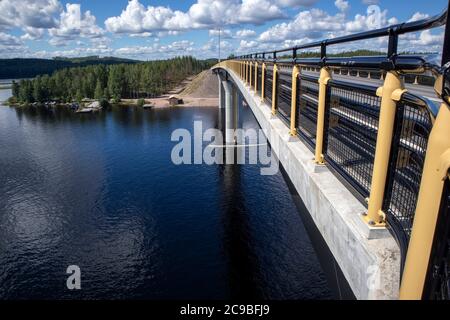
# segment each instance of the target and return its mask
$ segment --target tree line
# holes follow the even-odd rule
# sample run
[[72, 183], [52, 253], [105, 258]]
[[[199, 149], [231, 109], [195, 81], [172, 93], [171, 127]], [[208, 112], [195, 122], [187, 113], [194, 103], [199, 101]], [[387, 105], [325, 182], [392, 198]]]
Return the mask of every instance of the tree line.
[[22, 80], [18, 83], [13, 82], [12, 87], [13, 98], [19, 103], [47, 102], [51, 100], [65, 102], [80, 101], [85, 98], [103, 100], [113, 99], [117, 101], [127, 98], [145, 98], [158, 96], [174, 87], [188, 76], [196, 74], [210, 67], [213, 62], [199, 60], [189, 57], [179, 57], [167, 60], [153, 61], [131, 64], [99, 65], [71, 68], [67, 68], [54, 72], [51, 76], [47, 75], [39, 76], [31, 80]]
[[61, 69], [75, 67], [82, 67], [92, 65], [109, 65], [125, 63], [130, 64], [137, 63], [141, 61], [112, 57], [108, 57], [88, 56], [90, 57], [73, 58], [56, 57], [52, 59], [15, 58], [13, 59], [0, 59], [0, 79], [10, 79], [29, 78], [33, 78], [38, 75], [49, 74]]

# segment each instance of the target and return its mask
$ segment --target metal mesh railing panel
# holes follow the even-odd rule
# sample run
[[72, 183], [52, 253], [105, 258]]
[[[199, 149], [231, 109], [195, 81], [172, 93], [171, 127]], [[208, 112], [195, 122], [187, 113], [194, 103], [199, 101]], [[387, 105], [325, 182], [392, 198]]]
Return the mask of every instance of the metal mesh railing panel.
[[266, 69], [264, 83], [264, 98], [266, 102], [269, 106], [272, 104], [272, 100], [273, 80], [273, 70], [269, 69]]
[[292, 80], [290, 75], [284, 73], [280, 73], [278, 79], [278, 83], [277, 92], [278, 96], [277, 103], [278, 112], [283, 119], [288, 125], [290, 124], [291, 114], [292, 87]]
[[297, 112], [296, 118], [297, 126], [297, 131], [302, 138], [313, 148], [315, 147], [315, 141], [316, 137], [318, 101], [319, 89], [318, 78], [303, 75], [299, 75], [298, 79], [297, 102], [296, 100], [297, 106], [296, 108]]
[[370, 194], [373, 166], [375, 154], [379, 114], [381, 103], [381, 99], [376, 96], [376, 88], [367, 87], [334, 81], [329, 81], [329, 92], [326, 103], [328, 118], [327, 126], [328, 130], [326, 134], [324, 153], [327, 160], [356, 190], [362, 198], [367, 198]]
[[411, 100], [403, 100], [398, 103], [397, 114], [391, 153], [391, 160], [383, 210], [387, 215], [388, 220], [403, 248], [406, 251], [408, 244], [415, 213], [427, 148], [428, 140], [432, 127], [432, 122], [427, 109]]

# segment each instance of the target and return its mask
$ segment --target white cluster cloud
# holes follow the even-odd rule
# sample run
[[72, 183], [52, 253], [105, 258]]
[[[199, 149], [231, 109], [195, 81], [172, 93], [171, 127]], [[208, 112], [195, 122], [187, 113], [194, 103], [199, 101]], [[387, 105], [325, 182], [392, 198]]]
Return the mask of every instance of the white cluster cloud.
[[65, 8], [61, 4], [58, 0], [24, 0], [20, 1], [8, 0], [0, 0], [0, 30], [9, 30], [15, 28], [23, 29], [24, 34], [21, 36], [21, 40], [38, 40], [43, 38], [47, 31], [50, 36], [49, 43], [55, 45], [66, 45], [70, 40], [74, 40], [78, 38], [95, 38], [102, 37], [105, 31], [96, 24], [96, 17], [89, 11], [82, 13], [80, 4], [72, 4], [68, 3]]
[[336, 0], [335, 3], [335, 5], [340, 11], [345, 12], [349, 9], [350, 6], [349, 5], [348, 1], [342, 0]]
[[22, 37], [23, 40], [31, 40], [40, 39], [43, 35], [46, 29], [57, 27], [58, 19], [54, 16], [61, 10], [61, 6], [58, 0], [25, 0], [21, 1], [5, 0], [0, 0], [0, 30], [8, 30], [14, 28], [22, 28], [25, 33]]
[[225, 39], [229, 39], [233, 38], [233, 34], [231, 30], [229, 29], [223, 29], [225, 30], [219, 29], [212, 29], [210, 30], [209, 31], [209, 36], [212, 37], [218, 37], [220, 31], [220, 34], [221, 38]]
[[268, 29], [259, 36], [259, 41], [266, 42], [282, 42], [286, 40], [292, 40], [307, 37], [313, 39], [323, 37], [324, 33], [342, 29], [343, 24], [345, 24], [345, 14], [339, 13], [333, 16], [322, 10], [318, 9], [310, 9], [312, 10], [301, 11], [291, 22], [278, 24]]
[[0, 32], [0, 45], [7, 46], [16, 46], [14, 47], [20, 46], [22, 45], [22, 41], [16, 37], [13, 36], [6, 33]]
[[55, 19], [55, 14], [59, 12], [61, 6], [58, 0], [23, 0], [19, 1], [7, 0], [0, 0], [0, 9], [1, 15], [0, 20], [0, 24], [3, 28], [20, 27], [25, 26], [33, 28], [51, 28], [57, 26], [57, 19]]
[[236, 32], [236, 37], [241, 38], [250, 38], [256, 36], [256, 32], [253, 30], [247, 29], [243, 29]]
[[156, 42], [152, 45], [148, 46], [140, 46], [126, 47], [120, 48], [114, 51], [114, 54], [118, 56], [129, 57], [140, 57], [144, 55], [147, 57], [154, 57], [158, 58], [162, 55], [169, 57], [174, 56], [178, 56], [192, 53], [194, 50], [194, 43], [190, 41], [186, 40], [172, 42], [167, 45], [162, 45]]
[[286, 43], [287, 40], [290, 43], [303, 44], [314, 40], [326, 38], [331, 38], [347, 34], [371, 30], [398, 23], [397, 18], [387, 18], [387, 10], [381, 11], [377, 6], [369, 6], [365, 15], [361, 14], [356, 14], [352, 20], [347, 20], [346, 16], [343, 11], [348, 10], [348, 2], [338, 0], [334, 3], [342, 11], [334, 15], [332, 15], [320, 9], [312, 9], [299, 12], [291, 22], [277, 24], [260, 34], [259, 41], [264, 42], [271, 42]]
[[134, 34], [139, 33], [159, 31], [184, 31], [188, 30], [214, 28], [220, 26], [246, 24], [261, 24], [271, 20], [282, 18], [286, 17], [280, 7], [268, 0], [199, 0], [189, 8], [187, 12], [173, 10], [167, 7], [159, 6], [149, 6], [145, 7], [139, 0], [130, 0], [127, 6], [122, 12], [120, 16], [112, 17], [108, 18], [105, 22], [106, 29], [113, 33], [130, 33]]
[[431, 49], [434, 49], [439, 46], [442, 45], [444, 38], [444, 34], [442, 33], [436, 34], [432, 34], [431, 30], [426, 30], [421, 32], [420, 32], [419, 36], [415, 37], [414, 39], [410, 39], [409, 42], [414, 46], [426, 46]]
[[258, 34], [253, 30], [249, 29], [245, 29], [237, 30], [234, 34], [231, 29], [212, 29], [210, 30], [209, 31], [209, 37], [218, 37], [219, 35], [219, 30], [220, 30], [220, 35], [222, 39], [243, 39], [255, 37]]
[[348, 21], [345, 25], [345, 32], [350, 33], [359, 32], [376, 29], [390, 25], [397, 24], [398, 20], [395, 18], [387, 18], [387, 10], [381, 11], [379, 7], [375, 6], [369, 6], [366, 15], [357, 14], [352, 21]]
[[[319, 9], [313, 9], [301, 11], [289, 22], [283, 22], [275, 25], [260, 34], [257, 39], [259, 41], [241, 41], [237, 51], [241, 53], [268, 50], [274, 50], [281, 47], [289, 47], [306, 44], [321, 39], [338, 37], [339, 36], [371, 30], [399, 23], [398, 19], [394, 17], [388, 17], [388, 10], [380, 10], [379, 6], [371, 5], [367, 8], [366, 14], [357, 14], [351, 19], [347, 19], [345, 12], [348, 10], [348, 4], [342, 4], [347, 1], [336, 0], [335, 5], [341, 11], [334, 15]], [[427, 30], [420, 33], [410, 34], [401, 38], [400, 51], [437, 51], [441, 50], [443, 39], [443, 34], [440, 30], [436, 31]], [[346, 50], [356, 50], [362, 48], [373, 50], [384, 50], [387, 45], [387, 38], [380, 38], [370, 41], [365, 41], [345, 44]], [[417, 11], [408, 21], [415, 21], [427, 18], [429, 15]], [[338, 46], [330, 48], [330, 52], [343, 50]], [[365, 1], [368, 3], [374, 3], [377, 1]]]
[[105, 33], [103, 29], [97, 26], [95, 16], [92, 15], [90, 11], [86, 11], [83, 15], [80, 4], [67, 4], [65, 11], [61, 12], [58, 27], [49, 29], [49, 33], [53, 38], [54, 44], [57, 45], [61, 42], [64, 43], [68, 40], [73, 40], [79, 37], [90, 38], [97, 38], [102, 37]]
[[428, 16], [430, 15], [419, 12], [416, 12], [411, 18], [411, 19], [408, 20], [408, 22], [412, 22], [422, 20], [430, 17]]

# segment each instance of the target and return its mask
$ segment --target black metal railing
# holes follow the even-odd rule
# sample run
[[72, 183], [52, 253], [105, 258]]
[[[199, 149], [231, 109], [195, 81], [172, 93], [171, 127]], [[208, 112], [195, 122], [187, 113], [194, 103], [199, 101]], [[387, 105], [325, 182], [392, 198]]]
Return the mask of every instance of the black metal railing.
[[263, 65], [259, 64], [257, 70], [257, 80], [255, 88], [256, 88], [256, 92], [259, 94], [261, 93], [261, 89], [262, 75], [262, 66]]
[[386, 187], [383, 209], [387, 216], [387, 220], [390, 226], [393, 230], [403, 252], [402, 257], [404, 257], [406, 253], [413, 223], [424, 165], [428, 140], [432, 127], [432, 120], [426, 106], [430, 103], [421, 98], [412, 94], [406, 93], [397, 104], [397, 110], [390, 159], [390, 165]]
[[291, 111], [292, 89], [292, 77], [290, 74], [283, 72], [279, 72], [278, 88], [277, 93], [277, 109], [282, 119], [287, 123], [285, 124], [290, 125], [291, 115]]
[[266, 69], [265, 73], [264, 86], [264, 99], [268, 105], [271, 105], [272, 103], [273, 83], [273, 70], [271, 69]]
[[370, 192], [378, 129], [378, 122], [381, 103], [381, 99], [376, 96], [376, 87], [358, 85], [340, 81], [330, 80], [328, 83], [329, 90], [326, 98], [326, 104], [328, 119], [325, 119], [328, 129], [325, 133], [325, 141], [324, 154], [325, 158], [333, 168], [347, 180], [357, 191], [362, 199], [368, 198]]
[[317, 129], [317, 119], [318, 105], [319, 91], [318, 78], [316, 77], [304, 75], [299, 75], [298, 80], [298, 86], [296, 103], [297, 105], [296, 109], [297, 113], [296, 118], [297, 125], [296, 128], [298, 133], [312, 149], [314, 149]]
[[[316, 163], [326, 162], [337, 175], [355, 190], [355, 194], [362, 202], [371, 195], [375, 158], [377, 153], [377, 171], [387, 174], [386, 183], [375, 180], [378, 185], [374, 190], [376, 201], [370, 202], [367, 222], [372, 225], [384, 222], [384, 213], [389, 227], [400, 245], [402, 256], [402, 271], [412, 230], [424, 167], [429, 137], [438, 113], [439, 107], [423, 98], [404, 91], [401, 82], [412, 77], [416, 80], [421, 76], [443, 77], [442, 87], [435, 90], [445, 103], [450, 104], [450, 35], [449, 18], [446, 12], [425, 20], [404, 23], [380, 29], [279, 50], [242, 56], [232, 63], [252, 62], [265, 63], [267, 67], [264, 78], [264, 100], [269, 107], [275, 106], [278, 115], [290, 128], [290, 134], [296, 133], [314, 151]], [[402, 55], [397, 53], [399, 35], [440, 27], [446, 25], [441, 66], [431, 63], [427, 54]], [[327, 57], [327, 46], [388, 36], [388, 49], [386, 55], [363, 57]], [[376, 86], [361, 85], [353, 80], [343, 81], [332, 80], [332, 74], [337, 72], [347, 74], [362, 73], [363, 76], [379, 78], [390, 77], [390, 85], [385, 85], [380, 92], [392, 89], [391, 85], [398, 86], [394, 93], [379, 98]], [[446, 288], [434, 289], [433, 294], [444, 296], [450, 292], [449, 270], [450, 244], [448, 229], [442, 241], [447, 244], [447, 253], [439, 255], [447, 264], [440, 269], [440, 285], [447, 284]], [[296, 80], [297, 85], [295, 109], [291, 111], [292, 87], [292, 68], [295, 64], [301, 71]], [[298, 50], [320, 48], [320, 58], [297, 58]], [[325, 97], [325, 106], [321, 100], [320, 109], [325, 111], [323, 132], [317, 132], [319, 101], [319, 97]], [[383, 154], [389, 149], [389, 145], [381, 143], [376, 153], [378, 136], [389, 139], [390, 145], [389, 162], [387, 166]], [[441, 210], [448, 213], [448, 180]], [[317, 133], [323, 138], [323, 145], [316, 143]], [[296, 112], [294, 128], [291, 123], [292, 112]], [[257, 89], [262, 80], [258, 68]], [[380, 126], [387, 129], [388, 133], [378, 131]], [[379, 118], [383, 99], [383, 118]], [[276, 58], [291, 53], [291, 58]], [[274, 67], [278, 71], [274, 80]], [[390, 106], [396, 104], [395, 113]], [[317, 72], [322, 70], [319, 81]], [[381, 217], [378, 223], [376, 213]], [[276, 94], [272, 97], [273, 88]]]

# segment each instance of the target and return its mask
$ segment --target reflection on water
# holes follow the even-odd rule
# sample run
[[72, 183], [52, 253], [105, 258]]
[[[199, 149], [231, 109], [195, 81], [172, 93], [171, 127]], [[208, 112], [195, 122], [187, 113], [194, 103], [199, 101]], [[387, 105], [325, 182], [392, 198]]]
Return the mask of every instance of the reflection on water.
[[12, 95], [12, 90], [10, 89], [0, 89], [0, 103], [8, 100]]
[[[319, 263], [282, 175], [261, 176], [259, 166], [208, 166], [204, 165], [174, 166], [170, 160], [171, 150], [175, 143], [170, 141], [172, 130], [179, 128], [192, 129], [194, 119], [203, 121], [203, 128], [220, 127], [218, 110], [214, 108], [195, 108], [145, 111], [133, 108], [117, 108], [96, 114], [78, 115], [64, 109], [53, 111], [38, 108], [20, 109], [0, 107], [0, 252], [0, 299], [41, 298], [173, 299], [202, 298], [211, 299], [241, 297], [250, 298], [295, 299], [330, 298], [331, 294]], [[66, 267], [73, 264], [81, 266], [83, 290], [75, 292], [66, 290]], [[244, 127], [258, 126], [248, 109], [241, 112]]]

